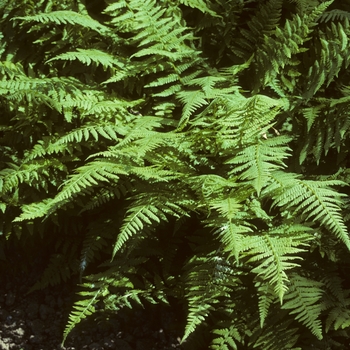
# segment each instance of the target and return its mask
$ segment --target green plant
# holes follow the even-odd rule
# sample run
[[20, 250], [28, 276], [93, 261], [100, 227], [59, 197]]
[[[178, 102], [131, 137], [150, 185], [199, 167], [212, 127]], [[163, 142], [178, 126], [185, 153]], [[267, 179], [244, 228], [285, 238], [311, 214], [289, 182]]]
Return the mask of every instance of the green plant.
[[[54, 248], [42, 278], [32, 289], [56, 284], [78, 275], [83, 278], [81, 298], [74, 306], [64, 333], [64, 340], [78, 322], [96, 312], [95, 305], [102, 301], [105, 310], [155, 303], [168, 303], [175, 298], [187, 311], [183, 338], [192, 350], [201, 334], [208, 333], [207, 346], [213, 349], [297, 349], [320, 348], [345, 349], [350, 325], [347, 274], [349, 266], [349, 162], [348, 69], [349, 3], [339, 8], [337, 1], [206, 1], [201, 0], [183, 1], [128, 0], [107, 2], [101, 10], [81, 1], [21, 6], [13, 1], [11, 11], [3, 4], [1, 26], [5, 29], [1, 40], [0, 89], [4, 119], [1, 129], [1, 206], [4, 235], [9, 239], [16, 234], [23, 242], [41, 235]], [[20, 44], [29, 42], [34, 47], [24, 53]]]

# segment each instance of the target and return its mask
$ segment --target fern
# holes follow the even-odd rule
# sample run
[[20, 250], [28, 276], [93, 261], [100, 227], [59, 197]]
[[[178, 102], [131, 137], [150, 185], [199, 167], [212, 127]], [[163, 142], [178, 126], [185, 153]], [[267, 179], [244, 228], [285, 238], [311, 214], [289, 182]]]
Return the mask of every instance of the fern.
[[[198, 257], [194, 257], [188, 264], [189, 271], [186, 279], [188, 291], [186, 296], [189, 302], [188, 309], [187, 323], [182, 341], [186, 340], [192, 332], [194, 332], [197, 327], [204, 322], [210, 313], [219, 302], [220, 297], [227, 295], [230, 287], [218, 288], [215, 281], [219, 281], [222, 277], [216, 274], [215, 273], [217, 266], [215, 256], [210, 259], [205, 259]], [[208, 272], [210, 277], [208, 279]]]
[[[64, 331], [62, 345], [64, 343], [68, 335], [71, 331], [76, 325], [78, 323], [82, 320], [91, 315], [95, 312], [95, 305], [99, 297], [104, 295], [106, 287], [102, 285], [102, 287], [96, 291], [92, 291], [79, 292], [80, 295], [85, 298], [75, 302], [74, 309], [70, 316], [66, 327]], [[87, 299], [86, 297], [91, 297]]]
[[57, 60], [78, 60], [84, 64], [89, 65], [93, 63], [97, 65], [102, 65], [104, 69], [116, 67], [121, 68], [123, 67], [123, 63], [118, 61], [112, 56], [99, 50], [93, 49], [88, 50], [84, 49], [78, 49], [77, 52], [68, 52], [57, 56], [47, 61], [47, 63]]
[[[301, 347], [295, 347], [296, 343], [298, 339], [297, 328], [292, 328], [290, 320], [280, 322], [279, 317], [276, 317], [276, 320], [271, 322], [272, 323], [269, 328], [262, 332], [258, 330], [254, 333], [252, 338], [256, 341], [251, 343], [252, 347], [257, 348], [262, 348], [271, 350], [286, 349], [301, 350]], [[254, 338], [258, 338], [255, 340]]]
[[282, 307], [284, 309], [291, 310], [290, 314], [296, 314], [296, 319], [305, 324], [318, 339], [322, 339], [321, 322], [319, 318], [321, 311], [321, 307], [317, 302], [322, 296], [323, 290], [322, 288], [323, 284], [316, 281], [312, 281], [308, 278], [296, 275], [291, 278], [291, 283], [289, 293], [285, 297], [286, 301]]
[[206, 1], [202, 0], [180, 0], [180, 4], [181, 3], [192, 8], [198, 9], [199, 10], [204, 13], [207, 13], [213, 16], [217, 16], [216, 12], [211, 10], [210, 9], [207, 4]]
[[20, 20], [23, 22], [37, 22], [47, 24], [45, 23], [66, 24], [79, 25], [85, 28], [91, 29], [99, 33], [104, 34], [110, 33], [110, 30], [105, 26], [88, 16], [80, 14], [76, 12], [72, 11], [54, 11], [50, 13], [44, 13], [31, 16], [19, 17], [15, 17], [14, 20]]
[[259, 195], [261, 191], [269, 182], [271, 173], [279, 168], [284, 167], [283, 159], [288, 157], [287, 149], [289, 149], [284, 145], [291, 140], [280, 135], [279, 137], [262, 141], [261, 141], [256, 145], [249, 146], [237, 153], [237, 154], [234, 158], [227, 161], [228, 164], [240, 165], [233, 168], [231, 172], [233, 174], [241, 173], [242, 174], [238, 177], [243, 180], [254, 180], [252, 185]]
[[332, 275], [328, 275], [324, 277], [322, 281], [325, 285], [326, 289], [329, 293], [323, 295], [323, 309], [327, 311], [326, 327], [325, 328], [326, 332], [329, 332], [331, 328], [336, 330], [341, 329], [345, 329], [349, 326], [350, 316], [348, 310], [349, 300], [349, 291], [343, 288], [343, 281], [337, 274], [333, 273]]
[[315, 221], [317, 221], [335, 234], [337, 238], [341, 239], [350, 250], [350, 243], [346, 227], [343, 222], [340, 212], [340, 207], [342, 204], [341, 198], [343, 195], [333, 191], [329, 186], [336, 185], [341, 186], [346, 185], [340, 181], [327, 181], [321, 182], [309, 180], [300, 180], [291, 175], [289, 177], [289, 185], [283, 188], [283, 192], [274, 197], [274, 204], [282, 207], [286, 205], [289, 208], [293, 210], [292, 213], [297, 214], [303, 213], [304, 219], [307, 220], [312, 218]]
[[295, 260], [294, 254], [300, 253], [305, 250], [301, 246], [305, 246], [307, 241], [310, 240], [310, 236], [302, 231], [307, 231], [306, 227], [300, 227], [296, 226], [291, 228], [285, 227], [271, 229], [268, 234], [250, 237], [245, 239], [243, 245], [248, 252], [244, 255], [251, 256], [247, 262], [258, 262], [264, 260], [260, 264], [252, 269], [252, 271], [273, 286], [275, 294], [279, 297], [281, 304], [285, 294], [288, 290], [288, 277], [286, 271], [294, 268], [300, 265], [290, 260]]
[[23, 4], [17, 0], [0, 5], [0, 93], [2, 118], [0, 145], [0, 211], [1, 227], [0, 247], [20, 247], [22, 256], [33, 246], [49, 255], [47, 266], [33, 290], [77, 278], [84, 281], [64, 331], [64, 342], [75, 326], [87, 317], [94, 317], [96, 302], [106, 311], [164, 303], [176, 299], [186, 312], [182, 339], [190, 348], [235, 349], [307, 349], [311, 347], [346, 349], [349, 332], [349, 290], [344, 276], [348, 276], [349, 232], [348, 174], [349, 162], [349, 34], [348, 5], [333, 1], [225, 1], [184, 0], [158, 2], [154, 0], [109, 1], [102, 11], [87, 7], [83, 1], [42, 2]]

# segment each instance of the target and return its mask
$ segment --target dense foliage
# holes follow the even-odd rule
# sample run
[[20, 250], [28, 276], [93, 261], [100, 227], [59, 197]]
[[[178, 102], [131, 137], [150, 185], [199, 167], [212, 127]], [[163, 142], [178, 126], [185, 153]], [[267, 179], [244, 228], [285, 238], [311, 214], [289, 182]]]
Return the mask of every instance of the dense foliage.
[[5, 267], [12, 248], [33, 259], [37, 247], [45, 248], [49, 263], [32, 291], [77, 277], [81, 280], [80, 298], [75, 304], [63, 336], [63, 341], [78, 322], [100, 310], [115, 310], [147, 303], [174, 303], [183, 307], [187, 316], [183, 337], [184, 345], [191, 349], [347, 349], [350, 335], [349, 233], [350, 215], [349, 186], [350, 180], [350, 70], [350, 1], [224, 0], [104, 0], [21, 1], [3, 0], [1, 6], [0, 34], [1, 164], [1, 232], [0, 255]]

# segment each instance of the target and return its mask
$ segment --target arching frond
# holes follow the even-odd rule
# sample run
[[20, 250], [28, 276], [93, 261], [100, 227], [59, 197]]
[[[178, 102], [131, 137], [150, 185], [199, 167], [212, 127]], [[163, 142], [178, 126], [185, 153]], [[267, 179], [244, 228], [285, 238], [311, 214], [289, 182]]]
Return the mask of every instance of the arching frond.
[[323, 181], [302, 180], [293, 178], [291, 174], [289, 177], [289, 183], [285, 183], [281, 189], [279, 194], [274, 197], [274, 205], [287, 208], [295, 214], [301, 214], [305, 220], [311, 219], [323, 225], [333, 233], [350, 249], [350, 241], [347, 229], [343, 221], [341, 214], [341, 208], [343, 195], [331, 189], [330, 186], [345, 186], [343, 182], [335, 180]]
[[296, 315], [295, 319], [306, 325], [318, 339], [322, 339], [323, 335], [322, 336], [321, 322], [319, 318], [322, 310], [321, 305], [317, 302], [322, 297], [323, 291], [323, 283], [309, 279], [299, 275], [295, 275], [290, 278], [289, 292], [285, 296], [285, 302], [282, 307], [282, 309], [291, 310], [290, 313]]
[[233, 174], [239, 174], [238, 177], [243, 180], [253, 180], [252, 185], [259, 195], [261, 191], [270, 181], [270, 175], [273, 171], [285, 167], [283, 160], [289, 156], [287, 152], [289, 149], [286, 145], [290, 140], [289, 138], [282, 136], [277, 137], [265, 140], [261, 140], [255, 145], [248, 146], [241, 151], [237, 153], [237, 155], [226, 162], [229, 164], [233, 164], [233, 168], [230, 173]]
[[308, 227], [295, 225], [290, 227], [286, 226], [274, 228], [260, 235], [245, 237], [243, 245], [246, 251], [245, 253], [249, 258], [248, 262], [257, 263], [259, 264], [251, 270], [274, 287], [275, 294], [279, 297], [281, 304], [288, 289], [289, 278], [286, 271], [301, 266], [294, 261], [302, 259], [297, 254], [305, 251], [305, 247], [311, 236], [307, 233]]
[[35, 15], [22, 17], [15, 17], [14, 20], [20, 20], [24, 23], [25, 22], [36, 22], [43, 23], [66, 24], [79, 25], [85, 28], [90, 29], [102, 34], [105, 33], [111, 33], [108, 27], [105, 26], [88, 16], [72, 11], [53, 11], [49, 13], [43, 13]]
[[116, 67], [121, 68], [123, 67], [123, 63], [111, 55], [102, 51], [94, 49], [77, 49], [77, 52], [67, 52], [59, 55], [47, 61], [47, 63], [57, 60], [64, 60], [68, 61], [77, 60], [88, 66], [93, 63], [97, 65], [102, 65], [104, 69]]

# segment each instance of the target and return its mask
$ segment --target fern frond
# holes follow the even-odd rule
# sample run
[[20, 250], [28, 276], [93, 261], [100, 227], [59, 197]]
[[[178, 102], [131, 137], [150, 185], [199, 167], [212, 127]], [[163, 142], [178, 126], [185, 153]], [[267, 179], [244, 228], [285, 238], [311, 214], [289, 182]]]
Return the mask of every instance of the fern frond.
[[69, 261], [65, 255], [61, 254], [53, 254], [39, 281], [38, 281], [29, 289], [28, 294], [36, 290], [43, 289], [49, 286], [55, 286], [63, 282], [67, 282], [71, 275], [77, 271], [77, 265], [75, 260]]
[[242, 342], [242, 338], [234, 324], [229, 328], [220, 329], [216, 329], [212, 332], [216, 337], [212, 342], [211, 349], [216, 350], [229, 350], [231, 349], [236, 350], [238, 349], [237, 344], [237, 342], [241, 343]]
[[139, 231], [142, 231], [145, 225], [150, 225], [154, 222], [159, 223], [162, 221], [166, 221], [166, 217], [162, 211], [153, 205], [146, 203], [138, 205], [139, 206], [134, 205], [130, 208], [128, 210], [126, 214], [127, 215], [122, 226], [113, 249], [113, 257], [123, 247], [125, 242], [132, 236], [138, 234], [140, 235]]
[[323, 300], [322, 304], [323, 308], [327, 313], [327, 317], [325, 325], [325, 329], [327, 333], [332, 329], [336, 330], [341, 329], [345, 329], [350, 327], [350, 313], [349, 309], [350, 305], [350, 290], [344, 288], [343, 286], [344, 282], [337, 274], [332, 271], [332, 273], [325, 276], [321, 281], [324, 285], [326, 287], [326, 291], [323, 296]]
[[111, 238], [112, 234], [111, 233], [113, 225], [107, 220], [104, 222], [93, 222], [88, 225], [88, 229], [83, 241], [80, 256], [79, 270], [80, 274], [80, 284], [82, 279], [82, 276], [86, 268], [99, 254], [103, 248], [107, 246], [107, 242], [106, 237]]
[[276, 296], [273, 285], [272, 285], [268, 282], [264, 282], [260, 279], [255, 283], [255, 287], [257, 288], [259, 300], [258, 306], [259, 305], [260, 327], [263, 328], [265, 324], [266, 319], [267, 319], [270, 307], [276, 300]]
[[264, 76], [259, 78], [261, 86], [266, 86], [269, 82], [273, 82], [276, 77], [283, 68], [287, 65], [293, 66], [293, 57], [304, 50], [303, 45], [305, 41], [309, 40], [309, 36], [319, 17], [333, 1], [325, 1], [312, 9], [309, 14], [304, 14], [300, 16], [296, 13], [291, 20], [287, 19], [284, 28], [277, 27], [273, 36], [265, 36], [264, 41], [264, 49], [257, 52], [256, 59], [259, 65], [258, 70], [261, 70], [264, 66]]
[[[241, 117], [240, 130], [240, 141], [244, 145], [258, 136], [260, 136], [265, 133], [270, 126], [269, 124], [274, 120], [279, 111], [283, 108], [285, 104], [283, 100], [276, 100], [264, 95], [256, 95], [246, 100], [242, 108], [240, 104], [234, 108], [229, 113], [230, 118], [235, 118], [238, 112]], [[225, 119], [222, 123], [226, 123]]]
[[75, 174], [71, 175], [69, 179], [64, 183], [61, 192], [58, 193], [55, 198], [46, 200], [40, 203], [33, 203], [29, 205], [23, 206], [23, 213], [17, 217], [14, 221], [21, 221], [49, 215], [70, 202], [71, 198], [75, 196], [85, 195], [92, 192], [95, 187], [99, 187], [101, 183], [109, 183], [113, 181], [117, 183], [119, 179], [119, 175], [127, 175], [128, 173], [120, 165], [115, 162], [99, 161], [95, 161], [76, 169]]
[[71, 176], [69, 180], [64, 183], [63, 187], [60, 193], [56, 196], [55, 201], [59, 202], [60, 201], [69, 198], [74, 195], [82, 192], [85, 190], [89, 191], [93, 187], [97, 185], [101, 182], [105, 182], [109, 183], [112, 181], [119, 181], [119, 175], [127, 175], [128, 173], [121, 165], [114, 162], [100, 161], [94, 161], [88, 164], [76, 169], [76, 173]]
[[99, 191], [96, 192], [96, 194], [92, 195], [88, 202], [84, 205], [81, 211], [82, 212], [93, 209], [102, 205], [116, 198], [119, 199], [123, 196], [124, 197], [131, 188], [130, 184], [127, 182], [119, 180], [118, 185], [116, 186], [110, 186], [104, 187]]
[[207, 2], [204, 0], [179, 0], [179, 2], [189, 7], [197, 9], [202, 12], [210, 14], [212, 16], [218, 16], [215, 11], [214, 11], [209, 8], [208, 7]]
[[103, 25], [89, 16], [83, 15], [77, 12], [71, 11], [53, 11], [49, 13], [43, 13], [31, 16], [17, 17], [13, 18], [13, 20], [20, 20], [24, 23], [25, 22], [37, 22], [45, 24], [47, 23], [66, 24], [79, 25], [87, 29], [90, 29], [102, 34], [112, 33], [109, 28]]
[[20, 167], [13, 165], [0, 171], [1, 176], [3, 181], [2, 190], [5, 193], [14, 189], [18, 188], [19, 184], [24, 183], [30, 184], [33, 187], [38, 189], [41, 188], [47, 189], [50, 182], [50, 168], [64, 172], [66, 171], [66, 167], [58, 160], [38, 159], [40, 160], [34, 160], [27, 163], [23, 163]]
[[74, 52], [67, 52], [54, 57], [50, 59], [45, 63], [47, 63], [58, 60], [63, 60], [68, 61], [77, 60], [84, 64], [88, 66], [93, 63], [96, 65], [102, 65], [104, 69], [117, 67], [119, 68], [123, 68], [124, 64], [111, 55], [107, 53], [100, 50], [94, 49], [78, 49]]
[[246, 147], [235, 156], [227, 161], [226, 163], [236, 165], [230, 172], [229, 174], [239, 174], [238, 177], [243, 180], [251, 180], [252, 185], [259, 196], [261, 191], [269, 182], [271, 173], [276, 170], [285, 167], [283, 160], [290, 155], [286, 152], [290, 150], [286, 145], [291, 139], [284, 136], [279, 136], [277, 137], [265, 140], [260, 140], [257, 144]]
[[3, 81], [3, 77], [6, 77], [5, 81], [6, 80], [11, 80], [15, 78], [17, 76], [25, 76], [25, 73], [22, 64], [18, 62], [14, 63], [10, 61], [0, 61], [0, 75]]
[[289, 289], [284, 298], [286, 302], [282, 305], [282, 309], [291, 310], [289, 315], [295, 315], [295, 319], [297, 320], [309, 328], [314, 335], [319, 339], [323, 339], [321, 322], [319, 318], [322, 310], [321, 304], [317, 302], [321, 299], [323, 292], [323, 283], [303, 277], [299, 275], [293, 275], [290, 279]]
[[35, 203], [31, 203], [27, 205], [22, 205], [21, 209], [22, 213], [13, 220], [13, 222], [30, 221], [36, 218], [46, 216], [49, 210], [49, 205], [51, 201], [50, 199], [46, 199], [42, 201]]
[[[78, 294], [85, 298], [80, 300], [76, 301], [73, 307], [73, 310], [69, 316], [69, 319], [63, 334], [63, 338], [62, 345], [64, 344], [69, 334], [77, 324], [87, 317], [91, 315], [96, 312], [95, 306], [101, 296], [104, 296], [106, 293], [106, 286], [102, 284], [100, 288], [97, 286], [96, 290], [92, 291], [83, 291]], [[89, 283], [83, 285], [88, 288], [95, 287]]]
[[205, 94], [201, 91], [197, 90], [199, 91], [181, 91], [177, 93], [177, 96], [183, 104], [184, 105], [182, 115], [182, 117], [179, 123], [179, 126], [185, 125], [189, 119], [192, 113], [193, 113], [199, 108], [208, 104], [208, 103], [205, 98]]
[[85, 125], [80, 128], [76, 128], [71, 132], [59, 138], [58, 140], [54, 142], [54, 145], [66, 144], [71, 143], [80, 143], [84, 140], [85, 141], [89, 141], [93, 137], [95, 141], [99, 141], [99, 135], [109, 140], [119, 141], [117, 133], [124, 132], [122, 128], [113, 124], [107, 124], [103, 125], [103, 123], [100, 123], [96, 125]]
[[341, 215], [342, 197], [346, 196], [331, 189], [331, 186], [342, 186], [347, 185], [341, 181], [334, 180], [324, 181], [301, 180], [293, 178], [291, 174], [288, 181], [283, 185], [279, 194], [273, 196], [274, 200], [274, 205], [290, 209], [295, 214], [300, 214], [306, 220], [312, 219], [328, 229], [335, 234], [338, 239], [342, 240], [345, 245], [350, 249], [350, 241], [348, 232]]
[[266, 2], [257, 4], [259, 5], [256, 12], [248, 22], [247, 20], [247, 29], [245, 28], [240, 29], [241, 36], [237, 38], [233, 44], [233, 52], [238, 56], [247, 59], [258, 49], [260, 43], [263, 41], [264, 35], [270, 35], [278, 24], [281, 17], [282, 1], [280, 0], [271, 0]]
[[188, 216], [187, 211], [181, 207], [186, 205], [186, 200], [182, 199], [181, 201], [177, 201], [175, 196], [171, 198], [162, 196], [161, 193], [147, 193], [137, 196], [134, 202], [127, 211], [124, 221], [114, 246], [113, 257], [120, 250], [123, 248], [125, 242], [136, 234], [140, 240], [144, 238], [145, 229], [150, 226], [155, 227], [154, 224], [158, 224], [161, 222], [167, 222], [169, 217], [179, 218], [183, 216]]
[[320, 22], [325, 22], [341, 20], [350, 20], [350, 12], [339, 9], [332, 9], [334, 10], [327, 11], [323, 13], [320, 17]]
[[312, 239], [307, 232], [311, 229], [301, 225], [295, 225], [291, 226], [284, 226], [273, 228], [259, 235], [245, 237], [243, 245], [246, 251], [244, 254], [249, 257], [248, 262], [256, 262], [260, 264], [253, 268], [252, 271], [272, 285], [276, 294], [282, 303], [285, 294], [288, 290], [288, 285], [289, 279], [286, 271], [301, 265], [293, 261], [302, 259], [298, 255], [298, 253], [304, 252], [309, 240]]
[[301, 350], [301, 347], [295, 347], [297, 341], [299, 337], [298, 328], [292, 326], [292, 320], [281, 320], [281, 316], [276, 315], [275, 320], [270, 321], [269, 326], [263, 329], [257, 328], [253, 330], [249, 345], [255, 348], [267, 350]]
[[187, 264], [188, 273], [186, 279], [187, 289], [186, 298], [188, 301], [188, 311], [187, 322], [182, 340], [183, 341], [187, 339], [196, 329], [199, 325], [203, 323], [210, 313], [215, 310], [215, 305], [219, 303], [220, 297], [228, 296], [228, 292], [231, 287], [228, 287], [223, 283], [221, 274], [216, 274], [217, 263], [217, 259], [213, 256], [205, 258], [194, 256]]
[[232, 220], [237, 217], [237, 213], [239, 212], [242, 207], [242, 205], [236, 198], [232, 197], [227, 197], [227, 198], [220, 200], [215, 200], [210, 202], [210, 206], [212, 209], [216, 209], [221, 215], [229, 220]]

